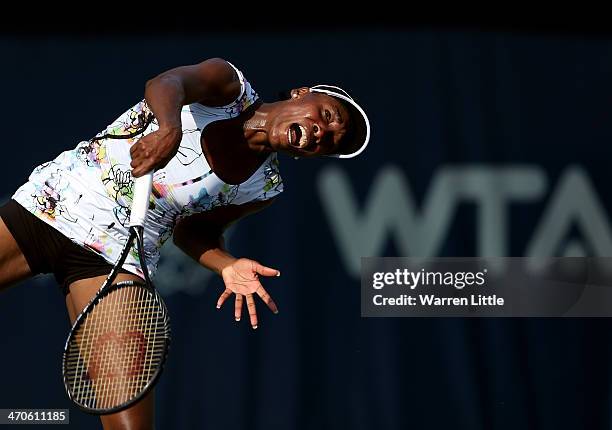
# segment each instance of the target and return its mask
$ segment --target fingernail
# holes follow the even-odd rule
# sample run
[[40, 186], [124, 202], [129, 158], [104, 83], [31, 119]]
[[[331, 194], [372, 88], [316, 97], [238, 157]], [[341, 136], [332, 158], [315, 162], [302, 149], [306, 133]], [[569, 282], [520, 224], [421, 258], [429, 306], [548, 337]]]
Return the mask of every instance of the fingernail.
[[218, 305], [215, 307], [218, 309], [220, 309], [220, 306]]
[[274, 314], [278, 314], [279, 312], [277, 309], [274, 313], [273, 311]]
[[277, 271], [277, 275], [275, 276], [280, 277], [281, 273], [280, 275], [280, 271]]
[[252, 329], [256, 329], [259, 327], [256, 325], [252, 327], [254, 328]]
[[238, 322], [240, 321], [240, 318], [235, 318], [235, 321]]

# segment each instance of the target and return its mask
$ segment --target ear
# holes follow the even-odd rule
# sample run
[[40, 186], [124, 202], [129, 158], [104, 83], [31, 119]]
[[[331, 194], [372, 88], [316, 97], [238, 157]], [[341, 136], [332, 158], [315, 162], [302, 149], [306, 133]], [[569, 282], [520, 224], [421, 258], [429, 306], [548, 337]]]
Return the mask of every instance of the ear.
[[291, 95], [291, 99], [298, 99], [311, 91], [308, 87], [299, 87], [301, 88], [292, 89], [290, 93]]

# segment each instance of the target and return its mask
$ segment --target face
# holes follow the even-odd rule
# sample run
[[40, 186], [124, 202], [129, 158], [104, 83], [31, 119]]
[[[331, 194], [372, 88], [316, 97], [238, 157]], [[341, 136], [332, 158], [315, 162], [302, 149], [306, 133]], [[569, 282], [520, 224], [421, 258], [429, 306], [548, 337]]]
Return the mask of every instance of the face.
[[281, 103], [271, 119], [268, 139], [271, 147], [275, 150], [287, 153], [292, 156], [305, 157], [313, 157], [336, 153], [341, 139], [347, 133], [349, 122], [349, 112], [338, 99], [321, 93], [311, 93], [306, 87], [291, 91], [291, 99]]

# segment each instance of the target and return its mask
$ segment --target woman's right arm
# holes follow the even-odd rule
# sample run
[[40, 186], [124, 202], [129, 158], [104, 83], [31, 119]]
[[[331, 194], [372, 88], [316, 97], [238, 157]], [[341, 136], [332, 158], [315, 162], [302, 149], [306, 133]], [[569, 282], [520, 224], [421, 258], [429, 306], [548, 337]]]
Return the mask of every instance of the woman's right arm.
[[208, 106], [222, 106], [230, 103], [239, 96], [241, 87], [238, 77], [231, 65], [221, 58], [213, 58], [196, 65], [184, 66], [169, 70], [148, 81], [145, 87], [145, 98], [148, 105], [157, 118], [160, 127], [181, 127], [180, 113], [182, 106], [196, 102], [200, 102]]

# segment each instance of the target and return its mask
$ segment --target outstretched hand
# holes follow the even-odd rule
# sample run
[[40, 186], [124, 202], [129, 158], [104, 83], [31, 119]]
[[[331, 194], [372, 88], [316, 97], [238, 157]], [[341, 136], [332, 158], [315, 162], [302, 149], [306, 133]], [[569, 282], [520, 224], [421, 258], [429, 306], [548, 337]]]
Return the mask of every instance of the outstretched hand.
[[259, 281], [259, 276], [281, 276], [279, 271], [262, 265], [256, 261], [244, 258], [239, 258], [230, 265], [223, 269], [221, 274], [226, 287], [225, 291], [221, 294], [217, 302], [217, 308], [220, 308], [226, 300], [232, 293], [236, 293], [235, 308], [235, 317], [236, 321], [240, 321], [242, 313], [243, 302], [246, 297], [247, 308], [249, 313], [251, 325], [255, 330], [258, 326], [258, 322], [255, 303], [253, 294], [257, 294], [273, 313], [278, 313], [278, 309], [275, 303]]
[[148, 172], [165, 167], [177, 152], [182, 138], [182, 131], [181, 127], [162, 127], [155, 131], [148, 134], [137, 141], [130, 149], [132, 174], [135, 178], [143, 175]]

